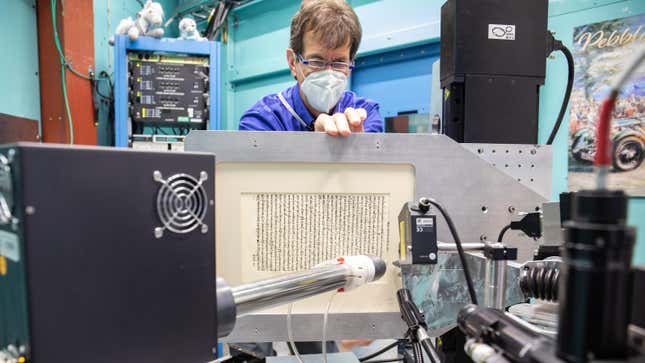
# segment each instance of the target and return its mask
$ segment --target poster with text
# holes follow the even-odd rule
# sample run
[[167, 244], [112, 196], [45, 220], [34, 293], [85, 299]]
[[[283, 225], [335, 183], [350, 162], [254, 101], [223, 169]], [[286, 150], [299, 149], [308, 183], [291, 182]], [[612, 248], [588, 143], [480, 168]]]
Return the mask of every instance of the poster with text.
[[[574, 37], [573, 54], [575, 62], [575, 78], [570, 104], [569, 153], [569, 167], [568, 180], [569, 190], [575, 191], [594, 187], [595, 183], [592, 164], [595, 154], [595, 126], [601, 102], [607, 95], [610, 87], [615, 78], [633, 57], [637, 49], [642, 48], [645, 44], [645, 14], [585, 25], [574, 29]], [[612, 151], [612, 166], [609, 178], [610, 189], [622, 189], [631, 196], [645, 196], [645, 66], [641, 66], [626, 84], [619, 95], [613, 115], [611, 135], [613, 144]]]

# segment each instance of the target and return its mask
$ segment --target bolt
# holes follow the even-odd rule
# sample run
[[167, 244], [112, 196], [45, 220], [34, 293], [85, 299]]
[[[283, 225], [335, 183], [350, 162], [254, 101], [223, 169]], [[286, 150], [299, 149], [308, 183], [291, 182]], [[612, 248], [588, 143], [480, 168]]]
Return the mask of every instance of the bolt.
[[509, 206], [508, 208], [508, 212], [512, 214], [515, 213], [516, 210], [514, 206]]
[[429, 256], [430, 260], [436, 260], [436, 256], [437, 257], [435, 253], [430, 253]]
[[487, 241], [487, 235], [483, 234], [481, 235], [480, 236], [480, 241], [484, 242]]

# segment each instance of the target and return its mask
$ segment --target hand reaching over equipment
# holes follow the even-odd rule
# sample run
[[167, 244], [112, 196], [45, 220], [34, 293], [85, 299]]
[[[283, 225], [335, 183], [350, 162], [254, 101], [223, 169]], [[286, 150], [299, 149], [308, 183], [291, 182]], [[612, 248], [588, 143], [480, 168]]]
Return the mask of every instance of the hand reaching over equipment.
[[363, 123], [367, 117], [367, 113], [365, 109], [360, 108], [356, 109], [350, 107], [346, 109], [344, 113], [337, 113], [332, 115], [324, 114], [320, 114], [314, 123], [315, 131], [322, 131], [332, 136], [347, 136], [354, 132], [364, 132]]

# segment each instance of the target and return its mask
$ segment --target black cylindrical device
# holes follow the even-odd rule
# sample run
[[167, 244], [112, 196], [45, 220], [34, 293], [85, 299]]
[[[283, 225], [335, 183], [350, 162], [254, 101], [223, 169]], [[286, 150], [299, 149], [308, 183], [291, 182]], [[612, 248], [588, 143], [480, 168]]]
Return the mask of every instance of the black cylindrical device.
[[563, 224], [565, 231], [565, 243], [563, 249], [563, 261], [558, 296], [560, 303], [557, 351], [559, 356], [571, 362], [586, 362], [591, 356], [598, 359], [611, 358], [624, 358], [627, 352], [629, 314], [631, 310], [630, 301], [630, 269], [636, 230], [626, 225], [627, 209], [627, 197], [622, 191], [594, 190], [575, 192], [571, 205], [571, 219]]

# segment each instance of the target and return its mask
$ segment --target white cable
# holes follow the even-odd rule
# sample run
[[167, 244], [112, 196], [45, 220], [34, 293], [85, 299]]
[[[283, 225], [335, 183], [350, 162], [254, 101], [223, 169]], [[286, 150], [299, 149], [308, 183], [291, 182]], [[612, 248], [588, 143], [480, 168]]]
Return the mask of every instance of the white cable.
[[287, 322], [288, 343], [295, 355], [299, 363], [304, 363], [302, 358], [295, 344], [293, 336], [291, 319], [293, 303], [292, 303], [288, 305]]
[[334, 297], [337, 293], [337, 291], [336, 290], [330, 297], [326, 308], [324, 314], [323, 319], [322, 342], [322, 353], [323, 363], [327, 363], [327, 351], [326, 347], [327, 341], [327, 336], [328, 314]]

